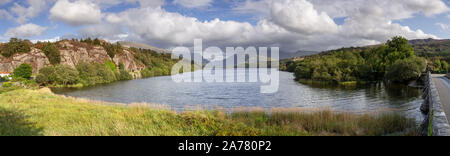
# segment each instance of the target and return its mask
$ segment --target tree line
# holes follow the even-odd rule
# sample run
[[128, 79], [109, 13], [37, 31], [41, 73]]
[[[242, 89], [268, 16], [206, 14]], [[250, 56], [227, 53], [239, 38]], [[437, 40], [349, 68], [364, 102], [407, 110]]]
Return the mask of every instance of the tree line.
[[286, 63], [284, 70], [295, 73], [296, 80], [309, 80], [336, 83], [370, 81], [378, 81], [383, 80], [398, 83], [406, 83], [412, 80], [417, 80], [426, 69], [427, 64], [426, 60], [420, 57], [416, 56], [412, 47], [408, 45], [408, 40], [402, 37], [396, 36], [383, 45], [372, 48], [345, 48], [327, 52], [322, 54], [306, 57], [301, 60]]

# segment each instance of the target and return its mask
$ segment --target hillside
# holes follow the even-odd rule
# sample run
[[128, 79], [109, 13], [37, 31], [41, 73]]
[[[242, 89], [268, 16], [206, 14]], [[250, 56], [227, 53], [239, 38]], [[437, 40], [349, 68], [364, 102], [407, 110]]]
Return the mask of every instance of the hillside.
[[409, 41], [409, 44], [413, 46], [415, 51], [417, 55], [430, 58], [436, 57], [440, 57], [448, 62], [450, 62], [450, 39], [441, 40], [429, 39], [425, 39], [423, 40], [413, 40]]
[[133, 42], [127, 41], [120, 41], [119, 43], [123, 46], [129, 48], [133, 47], [139, 49], [145, 49], [154, 51], [160, 53], [170, 53], [170, 51], [168, 51], [168, 50], [155, 47], [151, 46], [146, 44]]
[[172, 60], [170, 54], [164, 53], [164, 54], [151, 50], [147, 50], [127, 47], [116, 44], [109, 43], [103, 40], [96, 39], [94, 40], [89, 39], [83, 40], [64, 40], [53, 43], [43, 43], [39, 42], [35, 44], [32, 43], [27, 40], [12, 39], [9, 43], [0, 44], [0, 72], [6, 72], [11, 73], [19, 66], [24, 63], [30, 64], [33, 69], [33, 74], [37, 75], [42, 68], [54, 65], [66, 65], [72, 68], [76, 68], [80, 64], [84, 63], [93, 64], [106, 64], [113, 61], [113, 65], [112, 69], [122, 69], [130, 73], [135, 78], [155, 76], [169, 75], [171, 67], [179, 60]]
[[[437, 73], [446, 73], [447, 69], [444, 69], [446, 65], [450, 60], [450, 39], [436, 40], [438, 39], [417, 39], [415, 40], [409, 40], [408, 45], [412, 46], [416, 55], [427, 59], [428, 63], [433, 70]], [[332, 50], [324, 51], [317, 54], [319, 57], [320, 56], [329, 55], [337, 52], [346, 51], [350, 52], [359, 53], [380, 47], [380, 45], [368, 45], [370, 46], [358, 47], [351, 47], [343, 48]], [[291, 57], [291, 59], [283, 60], [281, 64], [286, 66], [292, 62], [298, 60], [302, 60], [303, 58], [307, 58], [314, 57], [316, 54], [311, 55], [307, 55], [299, 57]], [[437, 67], [441, 65], [443, 67]]]

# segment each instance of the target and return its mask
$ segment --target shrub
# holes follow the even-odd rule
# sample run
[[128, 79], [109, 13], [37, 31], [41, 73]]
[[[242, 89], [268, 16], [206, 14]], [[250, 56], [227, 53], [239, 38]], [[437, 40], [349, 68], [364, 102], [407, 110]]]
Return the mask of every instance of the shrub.
[[3, 88], [8, 88], [13, 86], [13, 83], [9, 82], [6, 82], [2, 83], [2, 85]]
[[120, 70], [120, 72], [118, 74], [117, 79], [120, 80], [131, 80], [133, 78], [128, 71], [124, 70]]
[[28, 42], [15, 38], [11, 38], [9, 42], [9, 43], [6, 44], [1, 46], [0, 49], [1, 56], [2, 55], [6, 57], [10, 57], [14, 55], [14, 54], [21, 53], [26, 53], [30, 51], [31, 51], [30, 44], [32, 43], [26, 43]]
[[79, 77], [82, 84], [88, 86], [93, 85], [106, 83], [110, 83], [116, 81], [117, 79], [115, 74], [109, 66], [105, 64], [94, 63], [94, 64], [85, 63], [81, 63], [76, 66], [76, 67], [79, 73]]
[[390, 66], [386, 75], [386, 79], [393, 82], [407, 83], [407, 82], [418, 79], [421, 75], [426, 69], [426, 61], [422, 58], [416, 57], [412, 57], [414, 58], [410, 58], [396, 61], [393, 65]]
[[115, 63], [111, 62], [113, 61], [107, 60], [106, 59], [105, 64], [114, 72], [116, 72], [117, 71]]
[[31, 78], [32, 74], [32, 69], [31, 65], [25, 63], [23, 64], [22, 64], [14, 70], [14, 74], [13, 72], [14, 77], [24, 78], [27, 79]]
[[60, 63], [61, 61], [60, 53], [58, 49], [54, 44], [50, 43], [45, 43], [44, 45], [43, 43], [43, 46], [42, 50], [45, 55], [46, 55], [49, 60], [51, 64], [55, 65]]
[[6, 77], [1, 77], [0, 75], [0, 82], [7, 81], [9, 80], [8, 77], [4, 76]]
[[78, 79], [79, 75], [78, 71], [66, 65], [57, 65], [55, 66], [51, 66], [45, 67], [40, 70], [40, 74], [36, 77], [36, 82], [42, 84], [49, 85], [47, 84], [60, 85], [69, 85], [78, 83]]
[[116, 44], [111, 44], [107, 43], [103, 44], [104, 49], [106, 50], [108, 54], [112, 59], [114, 58], [116, 54], [120, 54], [123, 50], [123, 49], [120, 43], [117, 42]]

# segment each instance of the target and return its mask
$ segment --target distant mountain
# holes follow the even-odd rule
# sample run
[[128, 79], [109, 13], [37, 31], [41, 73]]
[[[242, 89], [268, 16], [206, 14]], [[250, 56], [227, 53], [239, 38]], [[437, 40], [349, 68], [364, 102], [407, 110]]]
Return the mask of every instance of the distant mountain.
[[136, 48], [151, 50], [155, 51], [159, 53], [171, 53], [171, 52], [165, 49], [163, 49], [151, 46], [146, 44], [133, 42], [127, 41], [120, 41], [119, 43], [123, 46], [128, 48], [132, 47]]
[[441, 57], [446, 60], [450, 62], [450, 39], [439, 40], [433, 39], [423, 39], [419, 40], [413, 40], [409, 41], [409, 44], [414, 47], [415, 53], [420, 56], [429, 57], [427, 58], [436, 57]]
[[450, 44], [450, 39], [445, 39], [441, 40], [433, 39], [429, 38], [431, 39], [422, 39], [410, 40], [409, 43], [411, 45], [424, 45], [441, 44], [448, 44], [446, 45]]
[[[432, 60], [436, 59], [445, 60], [450, 62], [450, 39], [417, 39], [415, 40], [409, 40], [408, 43], [410, 45], [414, 48], [415, 53], [419, 56], [427, 58]], [[346, 51], [361, 52], [361, 51], [373, 48], [380, 46], [381, 45], [367, 45], [369, 46], [357, 47], [353, 47], [343, 48], [325, 51], [320, 52], [308, 51], [301, 51], [294, 53], [280, 53], [280, 59], [292, 60], [292, 58], [297, 57], [301, 57], [314, 55], [318, 54], [319, 55], [324, 55], [335, 52], [340, 51]]]

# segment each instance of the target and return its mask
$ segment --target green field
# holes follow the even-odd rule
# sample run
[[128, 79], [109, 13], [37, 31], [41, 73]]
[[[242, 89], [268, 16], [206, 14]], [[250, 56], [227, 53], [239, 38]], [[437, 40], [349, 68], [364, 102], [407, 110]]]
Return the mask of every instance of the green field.
[[182, 135], [193, 136], [281, 136], [340, 135], [348, 136], [357, 135], [417, 135], [415, 121], [398, 114], [358, 115], [347, 113], [335, 113], [331, 111], [308, 111], [288, 112], [284, 111], [274, 112], [270, 114], [259, 111], [237, 112], [229, 114], [218, 111], [190, 111], [179, 113], [163, 108], [165, 107], [139, 104], [128, 106], [88, 100], [71, 98], [55, 95], [47, 89], [35, 90], [16, 89], [11, 91], [0, 91], [0, 136], [7, 136], [115, 136], [178, 136]]

